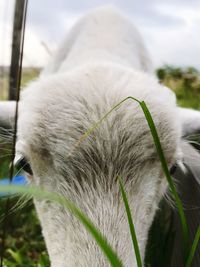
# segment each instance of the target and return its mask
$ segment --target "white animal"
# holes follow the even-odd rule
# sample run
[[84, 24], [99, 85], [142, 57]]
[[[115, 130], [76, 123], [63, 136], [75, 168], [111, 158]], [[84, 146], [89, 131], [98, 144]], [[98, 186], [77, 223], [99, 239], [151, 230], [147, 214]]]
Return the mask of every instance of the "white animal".
[[[138, 103], [128, 100], [103, 121], [99, 127], [74, 149], [75, 145], [82, 135], [116, 104], [127, 96], [132, 96], [147, 103], [155, 122], [169, 168], [183, 159], [182, 146], [184, 132], [192, 132], [200, 129], [200, 113], [195, 113], [195, 124], [191, 123], [193, 119], [193, 111], [186, 121], [181, 109], [177, 108], [174, 94], [162, 85], [153, 77], [151, 62], [140, 35], [130, 21], [117, 10], [111, 7], [105, 7], [94, 10], [79, 20], [68, 35], [62, 46], [44, 70], [38, 80], [31, 83], [21, 95], [16, 151], [16, 161], [28, 162], [25, 169], [28, 173], [28, 179], [39, 187], [56, 192], [70, 199], [89, 216], [121, 258], [126, 267], [132, 267], [136, 266], [135, 256], [133, 251], [127, 219], [118, 184], [117, 178], [118, 174], [123, 178], [128, 196], [134, 221], [141, 254], [144, 260], [145, 248], [149, 230], [159, 202], [166, 191], [167, 185], [149, 128]], [[52, 267], [105, 267], [110, 266], [105, 257], [91, 236], [77, 220], [67, 210], [47, 201], [41, 201], [35, 200], [35, 204], [42, 228]], [[0, 107], [1, 124], [5, 126], [12, 122], [14, 114], [14, 104], [2, 103]]]

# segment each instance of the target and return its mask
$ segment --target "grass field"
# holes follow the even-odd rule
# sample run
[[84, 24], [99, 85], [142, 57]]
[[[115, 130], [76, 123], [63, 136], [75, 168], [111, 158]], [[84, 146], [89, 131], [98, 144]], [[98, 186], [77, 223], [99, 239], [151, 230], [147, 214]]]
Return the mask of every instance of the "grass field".
[[177, 102], [179, 106], [187, 107], [192, 108], [199, 110], [200, 110], [200, 73], [194, 68], [190, 67], [183, 69], [175, 67], [170, 66], [166, 66], [162, 68], [156, 70], [157, 75], [162, 83], [173, 90], [176, 94], [177, 98]]
[[[48, 267], [49, 263], [48, 258], [43, 240], [40, 227], [32, 202], [30, 200], [28, 205], [20, 209], [16, 209], [10, 213], [9, 220], [9, 224], [7, 225], [6, 246], [5, 262], [4, 263], [5, 267]], [[191, 107], [196, 109], [200, 109], [200, 75], [194, 68], [183, 69], [166, 66], [157, 70], [157, 75], [162, 83], [171, 88], [176, 93], [179, 106]], [[1, 154], [0, 157], [0, 178], [7, 177], [9, 176], [9, 154], [11, 148], [9, 144], [5, 144], [1, 140], [0, 147]], [[39, 74], [39, 70], [35, 69], [27, 69], [23, 71], [22, 82], [23, 87], [29, 80], [34, 79]], [[8, 79], [6, 78], [0, 81], [0, 99], [7, 99]], [[0, 199], [0, 208], [1, 220], [5, 210], [5, 199]], [[11, 200], [11, 207], [16, 205], [18, 198], [16, 197]], [[0, 242], [1, 244], [2, 230], [3, 228], [2, 221], [0, 221]], [[151, 256], [147, 257], [149, 266], [151, 266]], [[167, 259], [163, 256], [160, 260], [166, 263]], [[164, 231], [160, 228], [160, 232]], [[164, 266], [163, 264], [158, 267]]]

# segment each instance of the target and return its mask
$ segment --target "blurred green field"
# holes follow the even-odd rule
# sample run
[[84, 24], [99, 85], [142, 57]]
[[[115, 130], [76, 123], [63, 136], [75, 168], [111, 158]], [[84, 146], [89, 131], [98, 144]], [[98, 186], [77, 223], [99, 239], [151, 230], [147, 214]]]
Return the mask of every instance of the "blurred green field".
[[200, 110], [200, 74], [198, 70], [192, 67], [190, 67], [182, 69], [177, 67], [169, 66], [165, 66], [156, 70], [157, 77], [158, 77], [161, 83], [162, 83], [173, 90], [176, 94], [177, 98], [177, 102], [179, 106], [191, 108], [195, 109]]
[[[43, 240], [39, 223], [32, 203], [30, 200], [28, 205], [20, 209], [16, 209], [10, 213], [9, 222], [7, 229], [6, 242], [6, 249], [4, 265], [6, 267], [48, 267], [49, 263], [48, 258]], [[160, 82], [172, 89], [177, 94], [177, 101], [180, 106], [189, 107], [200, 110], [200, 74], [195, 68], [187, 68], [183, 69], [170, 66], [165, 66], [155, 71], [160, 81]], [[11, 145], [5, 144], [3, 139], [0, 138], [0, 179], [4, 177], [9, 177], [9, 166], [11, 149]], [[36, 78], [41, 70], [35, 69], [29, 69], [23, 69], [22, 82], [22, 88], [31, 80]], [[0, 99], [7, 100], [8, 82], [8, 72], [5, 77], [0, 79]], [[3, 224], [2, 220], [5, 209], [5, 200], [0, 198], [0, 246], [2, 241], [2, 234]], [[17, 203], [18, 198], [11, 199], [11, 207]], [[156, 267], [161, 267], [163, 262], [167, 263], [167, 259], [162, 258], [159, 266], [153, 266]], [[147, 255], [148, 262], [147, 266], [151, 266], [151, 257]]]

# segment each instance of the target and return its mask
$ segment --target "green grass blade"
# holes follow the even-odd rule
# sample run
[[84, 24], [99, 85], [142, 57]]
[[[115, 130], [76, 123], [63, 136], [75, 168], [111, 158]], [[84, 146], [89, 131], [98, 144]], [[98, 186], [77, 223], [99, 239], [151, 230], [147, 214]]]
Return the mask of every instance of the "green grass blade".
[[140, 254], [140, 252], [139, 248], [136, 234], [135, 229], [132, 218], [131, 211], [129, 205], [127, 196], [125, 191], [124, 188], [121, 178], [119, 176], [118, 180], [119, 179], [120, 190], [122, 195], [123, 200], [127, 215], [130, 231], [132, 239], [133, 246], [136, 258], [137, 264], [138, 267], [142, 267], [142, 262]]
[[88, 217], [69, 200], [55, 193], [42, 190], [38, 188], [34, 187], [27, 187], [19, 186], [7, 185], [9, 186], [0, 185], [0, 192], [5, 193], [17, 193], [25, 195], [27, 195], [40, 199], [44, 200], [45, 199], [49, 200], [66, 208], [77, 218], [93, 237], [107, 258], [110, 263], [112, 267], [123, 267], [123, 265], [117, 254], [114, 251], [100, 232], [94, 225]]
[[200, 236], [200, 226], [199, 226], [194, 238], [194, 240], [189, 254], [185, 267], [190, 267], [192, 263], [193, 258], [198, 244], [199, 244]]
[[152, 117], [144, 101], [143, 100], [140, 104], [148, 123], [157, 151], [158, 154], [162, 165], [162, 168], [168, 181], [169, 187], [172, 193], [177, 206], [181, 222], [183, 234], [184, 250], [184, 255], [186, 261], [189, 251], [189, 232], [187, 223], [182, 203], [179, 197], [176, 189], [170, 174], [163, 151], [154, 122]]

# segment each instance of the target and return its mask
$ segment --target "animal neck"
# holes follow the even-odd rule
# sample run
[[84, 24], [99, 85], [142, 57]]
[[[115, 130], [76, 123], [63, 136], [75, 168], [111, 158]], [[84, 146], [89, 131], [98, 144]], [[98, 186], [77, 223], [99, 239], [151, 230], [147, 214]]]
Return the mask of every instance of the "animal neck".
[[111, 62], [113, 64], [119, 64], [123, 66], [132, 68], [136, 70], [148, 71], [152, 71], [152, 65], [140, 35], [129, 20], [113, 8], [104, 7], [96, 10], [83, 17], [74, 27], [68, 36], [62, 47], [52, 63], [45, 71], [44, 73], [69, 71], [78, 66], [78, 67], [90, 63], [106, 62], [105, 63]]

